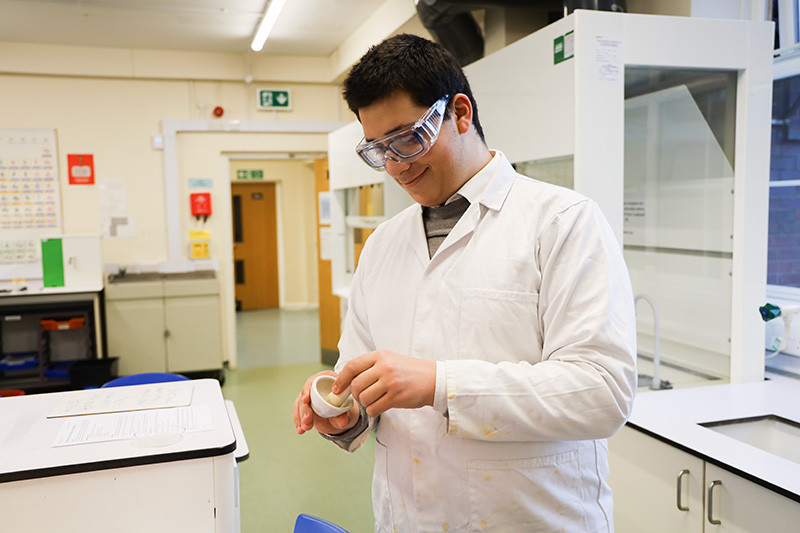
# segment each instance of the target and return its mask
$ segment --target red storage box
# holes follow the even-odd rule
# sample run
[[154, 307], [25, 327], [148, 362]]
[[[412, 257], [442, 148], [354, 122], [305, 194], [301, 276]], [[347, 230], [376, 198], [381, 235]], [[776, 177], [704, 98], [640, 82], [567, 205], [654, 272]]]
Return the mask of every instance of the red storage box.
[[75, 318], [61, 319], [42, 319], [40, 323], [45, 331], [71, 330], [78, 329], [84, 326], [85, 322], [85, 317], [73, 317]]

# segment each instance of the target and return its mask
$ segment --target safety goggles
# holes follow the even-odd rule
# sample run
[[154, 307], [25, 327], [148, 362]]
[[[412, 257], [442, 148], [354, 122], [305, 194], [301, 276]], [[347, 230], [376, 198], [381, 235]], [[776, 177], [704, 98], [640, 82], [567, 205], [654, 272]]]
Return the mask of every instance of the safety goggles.
[[438, 137], [447, 103], [449, 102], [449, 95], [445, 95], [435, 103], [410, 127], [375, 140], [368, 142], [364, 139], [356, 146], [356, 151], [366, 164], [377, 170], [384, 170], [387, 157], [397, 162], [410, 163], [425, 154], [434, 144]]

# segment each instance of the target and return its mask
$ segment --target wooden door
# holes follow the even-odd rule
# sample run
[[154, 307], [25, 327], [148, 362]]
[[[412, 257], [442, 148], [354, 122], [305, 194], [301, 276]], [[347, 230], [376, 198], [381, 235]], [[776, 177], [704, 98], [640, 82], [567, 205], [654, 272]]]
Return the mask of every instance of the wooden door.
[[279, 307], [278, 258], [277, 238], [276, 187], [274, 183], [262, 182], [263, 183], [232, 184], [232, 198], [235, 292], [237, 310], [247, 310]]
[[[327, 258], [323, 259], [322, 252], [323, 226], [320, 222], [319, 203], [317, 203], [317, 227], [319, 234], [317, 245], [318, 269], [320, 338], [321, 356], [321, 362], [334, 365], [338, 359], [338, 342], [340, 335], [340, 299], [332, 293], [332, 271], [331, 260]], [[317, 194], [330, 190], [327, 158], [315, 159], [315, 190]], [[326, 231], [330, 231], [330, 222], [324, 220]]]

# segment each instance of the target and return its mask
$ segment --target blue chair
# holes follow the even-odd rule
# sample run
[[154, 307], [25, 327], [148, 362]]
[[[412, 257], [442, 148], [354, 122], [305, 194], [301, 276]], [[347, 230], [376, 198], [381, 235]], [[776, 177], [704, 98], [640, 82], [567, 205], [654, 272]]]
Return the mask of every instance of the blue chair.
[[347, 531], [339, 526], [320, 518], [306, 514], [299, 514], [296, 520], [293, 533], [348, 533]]
[[157, 383], [188, 380], [189, 378], [180, 374], [166, 373], [140, 373], [116, 378], [103, 384], [101, 388], [124, 386]]

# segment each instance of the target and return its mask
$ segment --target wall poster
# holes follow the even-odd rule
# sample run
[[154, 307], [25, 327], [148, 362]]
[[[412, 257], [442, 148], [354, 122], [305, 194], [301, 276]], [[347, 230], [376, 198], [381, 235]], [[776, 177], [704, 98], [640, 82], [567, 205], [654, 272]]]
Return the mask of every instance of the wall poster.
[[42, 278], [40, 238], [44, 236], [57, 235], [62, 232], [58, 159], [55, 129], [0, 129], [0, 236], [0, 280]]

